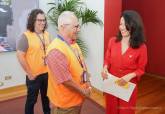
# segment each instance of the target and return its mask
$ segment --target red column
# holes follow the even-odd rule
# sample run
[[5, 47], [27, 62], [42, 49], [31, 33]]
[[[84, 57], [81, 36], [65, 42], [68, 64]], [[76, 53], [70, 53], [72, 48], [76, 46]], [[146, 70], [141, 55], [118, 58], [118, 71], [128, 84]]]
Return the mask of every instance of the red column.
[[105, 7], [104, 11], [105, 9], [104, 20], [104, 52], [106, 52], [106, 50], [108, 43], [109, 38], [116, 35], [118, 31], [118, 27], [121, 13], [122, 7], [122, 0], [105, 0]]

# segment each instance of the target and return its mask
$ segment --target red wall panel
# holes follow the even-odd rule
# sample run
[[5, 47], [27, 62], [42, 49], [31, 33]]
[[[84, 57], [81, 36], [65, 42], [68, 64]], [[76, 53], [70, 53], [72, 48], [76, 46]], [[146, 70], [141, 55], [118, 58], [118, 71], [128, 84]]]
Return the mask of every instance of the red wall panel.
[[121, 13], [122, 4], [122, 0], [105, 0], [105, 8], [104, 23], [104, 51], [106, 51], [107, 46], [109, 38], [116, 35], [118, 30], [119, 21]]

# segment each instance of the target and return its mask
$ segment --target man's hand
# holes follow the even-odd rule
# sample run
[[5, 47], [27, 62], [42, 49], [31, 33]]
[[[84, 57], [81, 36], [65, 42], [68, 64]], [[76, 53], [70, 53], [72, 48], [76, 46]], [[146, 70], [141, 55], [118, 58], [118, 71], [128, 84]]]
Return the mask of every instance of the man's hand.
[[68, 80], [68, 81], [63, 82], [64, 86], [65, 86], [71, 89], [72, 90], [79, 92], [79, 94], [80, 94], [86, 97], [89, 97], [91, 89], [90, 87], [84, 88], [82, 88], [73, 81], [72, 80]]
[[89, 87], [90, 88], [82, 89], [82, 93], [85, 97], [89, 97], [90, 96], [91, 88]]

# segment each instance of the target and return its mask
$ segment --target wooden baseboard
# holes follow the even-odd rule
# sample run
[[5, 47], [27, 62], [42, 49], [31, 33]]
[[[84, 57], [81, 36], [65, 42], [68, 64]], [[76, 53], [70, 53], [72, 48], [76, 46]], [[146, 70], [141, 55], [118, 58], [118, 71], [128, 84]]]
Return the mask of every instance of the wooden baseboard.
[[[8, 100], [19, 97], [27, 95], [26, 94], [27, 89], [26, 91], [26, 85], [17, 85], [19, 86], [9, 87], [11, 88], [1, 89], [0, 92], [0, 102], [3, 101]], [[104, 99], [103, 93], [99, 90], [95, 88], [91, 89], [93, 90], [91, 96], [92, 99], [95, 100], [95, 101], [103, 106], [105, 106], [105, 104], [103, 100], [99, 100], [101, 99], [99, 98]], [[163, 76], [153, 74], [147, 73], [146, 74], [147, 76], [151, 76], [152, 77], [161, 79], [165, 80], [165, 77]]]
[[156, 78], [163, 79], [165, 80], [165, 76], [161, 76], [156, 74], [146, 73], [146, 75], [152, 77]]
[[[11, 88], [1, 89], [0, 92], [0, 102], [7, 100], [9, 100], [23, 96], [25, 96], [27, 91], [26, 86], [27, 85], [18, 85], [20, 86], [9, 87]], [[90, 98], [102, 106], [105, 107], [105, 103], [103, 93], [99, 90], [95, 88], [93, 88], [92, 91]]]
[[26, 94], [26, 85], [17, 85], [19, 86], [10, 87], [5, 89], [1, 89], [0, 92], [0, 102], [3, 101], [8, 100], [19, 97], [27, 95]]

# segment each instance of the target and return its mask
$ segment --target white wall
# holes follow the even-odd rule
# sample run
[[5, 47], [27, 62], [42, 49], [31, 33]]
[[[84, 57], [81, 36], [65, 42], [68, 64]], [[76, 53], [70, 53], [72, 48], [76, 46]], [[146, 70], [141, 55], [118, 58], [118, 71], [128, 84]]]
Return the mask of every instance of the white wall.
[[[86, 62], [89, 67], [89, 71], [90, 70], [92, 75], [91, 80], [93, 86], [101, 90], [102, 87], [101, 86], [102, 81], [100, 73], [102, 68], [103, 62], [104, 39], [104, 27], [101, 27], [97, 25], [91, 24], [89, 24], [89, 25], [82, 28], [82, 34], [83, 38], [87, 44], [89, 48], [89, 52], [87, 57]], [[98, 16], [103, 22], [104, 20], [104, 0], [97, 0], [97, 3], [96, 0], [85, 0], [87, 7], [94, 10], [98, 11]]]
[[[102, 68], [103, 60], [103, 50], [104, 44], [103, 46], [104, 38], [104, 32], [103, 27], [98, 26], [93, 24], [89, 24], [81, 29], [82, 33], [81, 35], [83, 39], [87, 44], [89, 49], [89, 51], [88, 55], [86, 59], [86, 62], [92, 75], [91, 80], [93, 86], [99, 89], [103, 88], [101, 86], [102, 80], [100, 74]], [[8, 52], [4, 53], [0, 53], [0, 81], [4, 81], [4, 79], [3, 79], [5, 75], [12, 75], [12, 78], [9, 82], [5, 81], [5, 85], [1, 87], [0, 88], [0, 89], [18, 85], [26, 83], [25, 82], [25, 74], [22, 69], [18, 63], [17, 58], [16, 60], [15, 52]], [[97, 2], [94, 0], [84, 0], [89, 8], [98, 11], [98, 15], [101, 20], [103, 21], [104, 19], [104, 1], [102, 0], [97, 1]], [[40, 0], [40, 5], [39, 3], [40, 8], [47, 12], [49, 8], [46, 4], [54, 0]], [[56, 32], [54, 27], [49, 23], [49, 27], [48, 31], [54, 36], [56, 35]]]
[[[4, 52], [0, 53], [0, 81], [4, 83], [4, 85], [0, 87], [0, 89], [2, 89], [18, 85], [21, 85], [25, 83], [25, 74], [19, 64], [16, 57], [15, 51], [11, 52]], [[13, 77], [9, 80], [5, 80], [5, 76], [10, 76]]]

